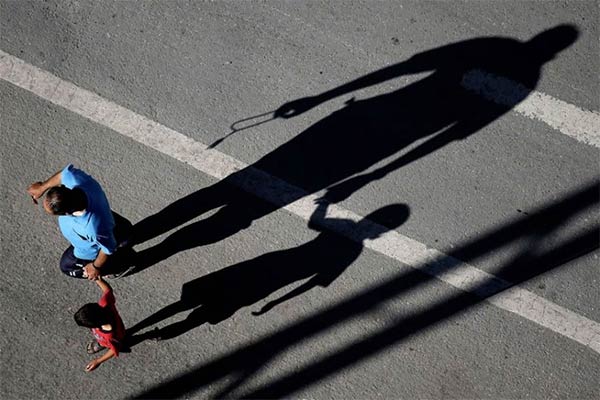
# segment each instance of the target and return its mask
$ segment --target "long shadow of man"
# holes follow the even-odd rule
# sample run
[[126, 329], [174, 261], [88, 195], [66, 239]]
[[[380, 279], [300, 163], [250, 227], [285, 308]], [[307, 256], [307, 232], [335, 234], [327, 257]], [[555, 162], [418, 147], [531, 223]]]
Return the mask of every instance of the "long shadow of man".
[[[464, 139], [501, 116], [525, 98], [537, 84], [542, 66], [575, 41], [579, 33], [573, 26], [561, 25], [543, 32], [526, 42], [504, 37], [477, 38], [448, 45], [418, 54], [405, 61], [379, 70], [316, 96], [295, 100], [280, 107], [274, 115], [283, 118], [294, 117], [330, 99], [404, 75], [432, 71], [430, 75], [408, 86], [389, 93], [357, 101], [348, 101], [344, 107], [328, 116], [249, 166], [214, 184], [177, 201], [135, 225], [135, 243], [141, 243], [168, 231], [212, 209], [221, 208], [213, 215], [173, 233], [161, 244], [140, 253], [140, 270], [183, 250], [221, 240], [247, 227], [255, 220], [298, 199], [306, 193], [295, 192], [277, 193], [278, 204], [248, 204], [248, 196], [241, 195], [236, 187], [249, 188], [253, 171], [260, 170], [311, 193], [330, 187], [330, 201], [339, 201], [373, 180], [381, 177], [456, 140]], [[520, 88], [500, 105], [486, 100], [462, 86], [464, 75], [474, 70], [480, 70], [519, 82]], [[429, 139], [373, 173], [356, 176], [380, 161], [396, 154], [412, 143], [423, 138]]]
[[[252, 314], [257, 315], [265, 313], [277, 305], [308, 291], [317, 286], [327, 287], [338, 277], [358, 258], [364, 248], [363, 240], [377, 238], [388, 229], [372, 223], [373, 219], [387, 221], [387, 225], [393, 228], [399, 226], [408, 218], [409, 210], [406, 205], [396, 204], [380, 208], [359, 222], [343, 219], [325, 218], [328, 203], [321, 198], [308, 226], [320, 232], [316, 238], [298, 247], [269, 253], [231, 266], [183, 284], [180, 300], [166, 307], [130, 328], [128, 332], [132, 334], [183, 311], [193, 310], [185, 319], [153, 332], [132, 339], [132, 344], [149, 337], [169, 339], [179, 335], [206, 322], [213, 324], [223, 321], [241, 308], [253, 304], [280, 289], [295, 282], [310, 278], [305, 282], [286, 294], [268, 303], [259, 311]], [[351, 231], [363, 236], [357, 241], [352, 241], [320, 228], [322, 226], [337, 226], [342, 229]]]

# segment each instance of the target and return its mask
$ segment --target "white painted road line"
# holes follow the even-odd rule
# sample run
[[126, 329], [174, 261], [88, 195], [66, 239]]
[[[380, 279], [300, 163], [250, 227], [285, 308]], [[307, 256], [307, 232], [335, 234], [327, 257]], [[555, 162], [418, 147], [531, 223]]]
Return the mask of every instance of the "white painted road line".
[[600, 113], [594, 111], [584, 110], [578, 107], [540, 92], [529, 89], [522, 85], [509, 79], [480, 70], [471, 70], [464, 75], [461, 83], [463, 87], [478, 94], [488, 100], [503, 105], [512, 106], [513, 110], [527, 117], [541, 121], [553, 128], [584, 143], [600, 148]]
[[[173, 130], [25, 62], [0, 50], [0, 78], [42, 98], [178, 160], [189, 164], [198, 170], [218, 179], [222, 179], [248, 165]], [[377, 239], [364, 242], [366, 247], [434, 276], [440, 280], [464, 291], [478, 293], [482, 285], [497, 288], [504, 291], [485, 300], [498, 307], [511, 312], [586, 346], [600, 354], [600, 324], [551, 302], [528, 291], [480, 270], [470, 265], [393, 231], [389, 231]], [[284, 206], [287, 210], [308, 221], [316, 208], [314, 201], [318, 195], [306, 195], [302, 190], [264, 172], [249, 167], [246, 176], [246, 183], [240, 183], [244, 189], [270, 202]], [[330, 205], [327, 217], [350, 219], [357, 222], [363, 217], [335, 205]], [[363, 234], [337, 227], [336, 232], [355, 240], [362, 240]], [[284, 201], [285, 193], [305, 194], [301, 199], [289, 204]], [[372, 223], [374, 229], [379, 229]]]

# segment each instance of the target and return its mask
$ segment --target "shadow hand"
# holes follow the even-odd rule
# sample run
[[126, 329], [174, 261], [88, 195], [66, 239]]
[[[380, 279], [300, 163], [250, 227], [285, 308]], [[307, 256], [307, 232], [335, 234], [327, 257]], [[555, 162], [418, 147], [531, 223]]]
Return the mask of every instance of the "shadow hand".
[[294, 117], [303, 113], [309, 110], [317, 105], [321, 102], [316, 95], [310, 97], [306, 97], [289, 102], [283, 105], [277, 109], [274, 113], [274, 117], [279, 118], [289, 118]]
[[327, 189], [326, 193], [323, 197], [332, 203], [338, 203], [346, 199], [361, 188], [367, 184], [371, 181], [371, 177], [368, 175], [360, 175], [347, 180], [337, 184]]
[[268, 304], [264, 306], [258, 311], [253, 311], [252, 314], [254, 316], [259, 316], [266, 313], [267, 312], [273, 308], [273, 306], [269, 304]]

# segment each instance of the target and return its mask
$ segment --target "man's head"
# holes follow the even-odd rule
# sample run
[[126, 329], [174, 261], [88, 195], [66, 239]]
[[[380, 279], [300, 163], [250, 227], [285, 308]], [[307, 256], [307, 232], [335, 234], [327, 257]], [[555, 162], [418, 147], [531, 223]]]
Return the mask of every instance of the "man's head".
[[82, 191], [78, 189], [70, 189], [62, 185], [60, 186], [56, 186], [49, 189], [43, 202], [43, 206], [46, 212], [52, 215], [69, 215], [77, 211], [83, 211], [86, 207], [86, 198]]
[[74, 315], [75, 322], [80, 326], [90, 328], [98, 328], [104, 325], [111, 324], [112, 322], [110, 313], [107, 310], [96, 303], [88, 303], [81, 307]]

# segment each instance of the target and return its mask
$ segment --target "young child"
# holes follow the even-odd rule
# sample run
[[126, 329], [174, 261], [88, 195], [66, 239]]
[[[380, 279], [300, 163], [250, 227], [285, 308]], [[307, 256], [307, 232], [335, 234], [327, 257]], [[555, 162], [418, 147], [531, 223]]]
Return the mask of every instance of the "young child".
[[95, 281], [102, 291], [103, 294], [98, 303], [89, 303], [83, 306], [75, 313], [74, 318], [77, 324], [84, 327], [91, 328], [95, 339], [87, 344], [87, 354], [94, 354], [108, 347], [108, 351], [104, 355], [89, 362], [85, 369], [87, 373], [95, 369], [102, 363], [114, 357], [118, 357], [119, 352], [122, 348], [125, 335], [125, 328], [121, 319], [115, 306], [115, 300], [112, 289], [100, 276]]

